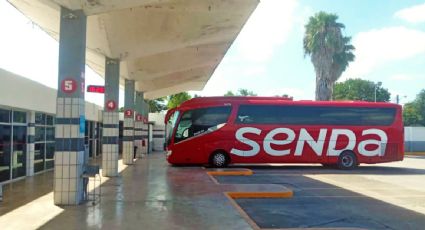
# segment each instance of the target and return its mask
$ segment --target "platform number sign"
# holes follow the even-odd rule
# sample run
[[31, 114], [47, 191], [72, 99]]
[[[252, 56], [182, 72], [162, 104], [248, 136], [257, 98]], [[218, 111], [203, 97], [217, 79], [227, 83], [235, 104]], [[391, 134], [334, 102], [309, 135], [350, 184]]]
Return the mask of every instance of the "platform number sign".
[[124, 113], [125, 117], [131, 117], [133, 115], [133, 111], [131, 109], [127, 109], [127, 111], [126, 109]]
[[108, 102], [107, 100], [106, 107], [108, 111], [114, 111], [116, 108], [116, 102], [113, 100], [109, 100]]
[[137, 114], [136, 116], [136, 120], [139, 121], [143, 121], [143, 116], [141, 114]]
[[61, 88], [64, 93], [70, 94], [76, 91], [77, 87], [77, 83], [76, 80], [69, 78], [65, 78], [61, 83]]

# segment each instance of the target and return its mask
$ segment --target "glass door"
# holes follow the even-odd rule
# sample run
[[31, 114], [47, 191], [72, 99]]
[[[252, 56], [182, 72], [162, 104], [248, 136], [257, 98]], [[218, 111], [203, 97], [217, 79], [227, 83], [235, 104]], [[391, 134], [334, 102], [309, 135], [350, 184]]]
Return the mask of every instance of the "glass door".
[[0, 125], [0, 182], [10, 180], [10, 164], [11, 160], [10, 156], [11, 144], [11, 126], [9, 125]]
[[13, 129], [13, 134], [12, 155], [12, 179], [25, 176], [26, 174], [26, 135], [27, 127], [25, 126], [14, 126]]

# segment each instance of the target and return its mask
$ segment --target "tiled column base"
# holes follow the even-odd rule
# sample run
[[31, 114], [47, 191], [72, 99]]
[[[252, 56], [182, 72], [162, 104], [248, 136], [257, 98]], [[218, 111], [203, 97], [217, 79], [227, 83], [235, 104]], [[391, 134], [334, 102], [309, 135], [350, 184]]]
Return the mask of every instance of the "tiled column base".
[[148, 128], [148, 124], [143, 124], [142, 129], [142, 142], [143, 140], [145, 144], [142, 148], [142, 154], [147, 154], [148, 152], [148, 134], [149, 136], [148, 132], [149, 132]]
[[118, 112], [103, 112], [103, 128], [102, 159], [102, 176], [112, 177], [118, 175], [118, 153], [119, 149], [118, 147], [119, 125], [119, 117]]
[[35, 113], [36, 112], [32, 111], [28, 113], [28, 124], [27, 133], [28, 139], [26, 147], [27, 154], [26, 155], [26, 175], [29, 176], [33, 176], [34, 174], [34, 160], [35, 148], [34, 144], [35, 132]]
[[142, 133], [143, 121], [135, 121], [134, 136], [135, 139], [134, 143], [137, 148], [136, 156], [139, 158], [143, 157], [142, 156]]
[[133, 118], [124, 118], [124, 122], [123, 141], [123, 155], [122, 153], [123, 159], [123, 163], [129, 165], [127, 164], [132, 164], [134, 163], [133, 159], [134, 159], [134, 120]]
[[35, 146], [34, 143], [33, 143], [25, 145], [27, 149], [26, 170], [26, 175], [29, 176], [33, 176], [34, 174], [34, 151]]
[[54, 186], [55, 193], [54, 194], [54, 204], [69, 205], [78, 204], [82, 201], [84, 192], [84, 188], [83, 181], [81, 178], [83, 172], [84, 158], [84, 151], [78, 152], [56, 152], [55, 155]]
[[153, 129], [153, 150], [158, 151], [162, 151], [164, 150], [165, 136], [165, 126], [161, 125], [155, 125]]
[[83, 199], [84, 191], [82, 173], [83, 175], [84, 155], [84, 130], [80, 129], [81, 119], [80, 114], [84, 114], [84, 107], [85, 101], [81, 98], [63, 98], [57, 97], [57, 113], [55, 131], [56, 144], [55, 149], [54, 184], [54, 203], [57, 205], [73, 205], [80, 204]]

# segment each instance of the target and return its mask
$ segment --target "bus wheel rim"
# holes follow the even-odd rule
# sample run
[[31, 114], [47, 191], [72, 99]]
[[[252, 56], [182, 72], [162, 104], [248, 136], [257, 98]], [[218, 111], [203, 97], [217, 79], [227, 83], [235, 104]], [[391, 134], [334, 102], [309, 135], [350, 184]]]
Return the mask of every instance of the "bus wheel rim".
[[214, 157], [214, 161], [215, 165], [220, 166], [224, 165], [225, 161], [225, 156], [222, 154], [216, 154]]
[[353, 161], [352, 157], [351, 157], [347, 155], [345, 156], [343, 156], [342, 161], [343, 166], [347, 167], [351, 167], [353, 163]]

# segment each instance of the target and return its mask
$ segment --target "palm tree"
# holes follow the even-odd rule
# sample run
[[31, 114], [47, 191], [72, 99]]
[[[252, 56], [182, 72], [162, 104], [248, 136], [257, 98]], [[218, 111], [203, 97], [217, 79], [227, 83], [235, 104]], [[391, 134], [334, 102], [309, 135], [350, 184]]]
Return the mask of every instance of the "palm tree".
[[320, 12], [309, 18], [309, 22], [305, 26], [305, 33], [303, 41], [304, 51], [305, 55], [310, 55], [316, 74], [316, 100], [331, 100], [333, 87], [335, 82], [347, 68], [350, 62], [354, 60], [355, 57], [352, 51], [356, 48], [350, 44], [351, 38], [342, 35], [342, 31], [345, 27], [344, 24], [337, 22], [338, 16], [335, 14], [329, 14], [325, 12]]

